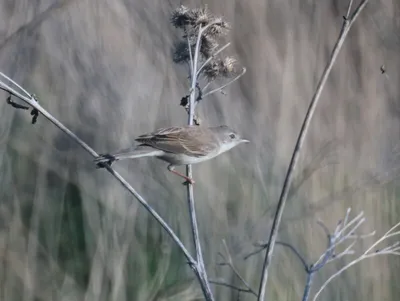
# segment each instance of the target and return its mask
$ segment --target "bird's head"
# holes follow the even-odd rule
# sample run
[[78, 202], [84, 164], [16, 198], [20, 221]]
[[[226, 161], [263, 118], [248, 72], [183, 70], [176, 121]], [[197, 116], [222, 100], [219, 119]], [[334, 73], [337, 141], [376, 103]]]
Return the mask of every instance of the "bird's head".
[[247, 143], [250, 141], [249, 140], [244, 139], [236, 132], [232, 129], [227, 126], [223, 125], [224, 126], [220, 126], [213, 128], [213, 129], [217, 137], [221, 144], [221, 152], [223, 152], [227, 151], [236, 146], [242, 143]]

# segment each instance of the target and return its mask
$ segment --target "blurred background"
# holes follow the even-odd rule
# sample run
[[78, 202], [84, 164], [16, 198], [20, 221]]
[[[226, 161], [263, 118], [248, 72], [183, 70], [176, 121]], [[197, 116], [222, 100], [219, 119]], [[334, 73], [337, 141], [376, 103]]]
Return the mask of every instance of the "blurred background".
[[[37, 124], [31, 125], [29, 112], [14, 109], [5, 102], [7, 95], [1, 91], [0, 113], [0, 300], [202, 300], [198, 285], [183, 256], [163, 230], [122, 186], [104, 170], [95, 169], [91, 157], [40, 115]], [[215, 95], [200, 103], [199, 113], [205, 125], [228, 124], [252, 142], [217, 158], [194, 167], [196, 203], [202, 243], [209, 276], [238, 284], [229, 268], [216, 265], [225, 240], [239, 271], [254, 289], [258, 290], [263, 254], [243, 260], [244, 256], [254, 250], [253, 242], [267, 239], [284, 177], [305, 112], [341, 27], [348, 0], [318, 0], [215, 0], [207, 2], [210, 10], [230, 22], [233, 29], [227, 37], [233, 44], [225, 53], [235, 55], [248, 72], [227, 90], [227, 95]], [[46, 109], [100, 153], [127, 147], [137, 135], [162, 127], [186, 124], [187, 114], [178, 103], [189, 91], [186, 70], [172, 62], [172, 46], [181, 33], [170, 24], [170, 13], [181, 4], [198, 8], [207, 1], [103, 0], [2, 0], [0, 4], [0, 70], [37, 95]], [[279, 239], [292, 244], [312, 264], [326, 248], [327, 238], [316, 222], [319, 218], [333, 230], [350, 206], [354, 215], [364, 210], [367, 220], [362, 229], [366, 233], [376, 229], [378, 237], [400, 220], [399, 149], [400, 83], [400, 2], [396, 0], [371, 0], [351, 30], [324, 89], [307, 137], [283, 219]], [[137, 159], [114, 166], [165, 219], [192, 251], [185, 189], [181, 179], [169, 173], [164, 163], [155, 159]], [[382, 256], [364, 262], [351, 268], [327, 287], [322, 296], [326, 300], [397, 300], [399, 295], [400, 258]], [[301, 300], [306, 276], [301, 264], [289, 251], [276, 246], [268, 284], [268, 300]], [[313, 284], [312, 293], [332, 274], [353, 257], [344, 257], [320, 271]], [[213, 286], [217, 300], [237, 300], [237, 293], [227, 288]], [[240, 300], [255, 300], [252, 295], [240, 294]], [[371, 239], [359, 244], [360, 251], [371, 243]], [[387, 72], [380, 73], [383, 64]]]

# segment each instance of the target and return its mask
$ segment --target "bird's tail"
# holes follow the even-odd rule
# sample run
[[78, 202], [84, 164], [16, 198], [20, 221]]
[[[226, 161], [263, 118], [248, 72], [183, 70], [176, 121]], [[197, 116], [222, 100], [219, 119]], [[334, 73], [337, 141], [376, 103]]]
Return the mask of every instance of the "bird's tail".
[[110, 165], [116, 161], [127, 159], [131, 159], [143, 157], [154, 156], [158, 156], [164, 153], [161, 151], [145, 145], [139, 145], [139, 146], [118, 151], [118, 152], [110, 154], [100, 154], [94, 161], [99, 168], [105, 167], [105, 164]]

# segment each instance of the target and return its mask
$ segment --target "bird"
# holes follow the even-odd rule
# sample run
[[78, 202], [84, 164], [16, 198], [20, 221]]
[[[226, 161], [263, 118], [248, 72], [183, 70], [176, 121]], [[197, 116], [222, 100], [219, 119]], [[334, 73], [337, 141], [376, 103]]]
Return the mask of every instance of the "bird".
[[188, 125], [189, 126], [181, 126], [162, 128], [156, 130], [150, 133], [141, 135], [134, 139], [139, 145], [121, 150], [114, 153], [100, 154], [94, 161], [98, 168], [104, 168], [106, 163], [109, 166], [116, 161], [127, 159], [132, 159], [144, 157], [155, 157], [169, 163], [168, 168], [169, 171], [183, 178], [191, 184], [194, 184], [194, 180], [175, 170], [176, 166], [194, 164], [209, 160], [227, 151], [240, 144], [249, 142], [249, 140], [243, 139], [239, 134], [229, 127], [225, 125], [213, 126], [212, 127]]

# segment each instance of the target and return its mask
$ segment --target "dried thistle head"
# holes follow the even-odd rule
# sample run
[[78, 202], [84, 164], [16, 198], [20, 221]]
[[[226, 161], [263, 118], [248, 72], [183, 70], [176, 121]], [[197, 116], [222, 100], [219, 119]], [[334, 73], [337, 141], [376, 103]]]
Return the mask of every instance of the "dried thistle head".
[[204, 35], [205, 36], [213, 38], [215, 38], [224, 34], [226, 34], [230, 27], [229, 23], [225, 21], [220, 17], [214, 17], [211, 23], [214, 23], [211, 25], [205, 30]]
[[183, 29], [185, 33], [185, 37], [197, 36], [200, 25], [201, 25], [203, 29], [206, 25], [212, 24], [204, 33], [205, 36], [215, 37], [224, 33], [229, 29], [228, 23], [224, 21], [221, 17], [216, 17], [210, 13], [207, 6], [203, 8], [195, 9], [190, 9], [187, 7], [182, 5], [176, 9], [172, 12], [171, 19], [171, 23], [177, 28]]
[[181, 5], [172, 12], [171, 17], [171, 22], [176, 28], [180, 28], [184, 29], [185, 26], [192, 24], [193, 20], [192, 17], [191, 10], [185, 6]]
[[[190, 58], [189, 47], [188, 41], [183, 40], [176, 42], [173, 48], [173, 61], [178, 64], [188, 62], [190, 62]], [[213, 54], [215, 50], [218, 46], [218, 44], [215, 40], [208, 37], [202, 36], [201, 40], [200, 53], [204, 59], [208, 58]], [[192, 55], [194, 55], [195, 49], [195, 44], [197, 39], [193, 38], [189, 39], [190, 47], [191, 47]]]
[[206, 6], [205, 4], [204, 8], [194, 9], [192, 9], [192, 14], [194, 18], [195, 22], [194, 24], [196, 25], [200, 25], [200, 23], [203, 27], [211, 22], [213, 18], [213, 15], [209, 12], [207, 4]]
[[219, 45], [217, 41], [216, 41], [210, 37], [204, 36], [202, 36], [201, 39], [200, 53], [207, 59], [208, 58], [212, 55], [218, 46]]
[[223, 59], [216, 59], [212, 61], [206, 66], [205, 66], [203, 70], [203, 74], [207, 79], [208, 81], [212, 81], [218, 78], [222, 78], [223, 77], [228, 78], [233, 76], [237, 74], [237, 70], [236, 65], [237, 62], [235, 58], [231, 57], [227, 57]]
[[[182, 40], [177, 42], [176, 42], [174, 46], [173, 57], [173, 61], [178, 64], [189, 62], [190, 62], [190, 59], [189, 46], [187, 42], [187, 41]], [[192, 53], [194, 52], [193, 45], [192, 46]]]

